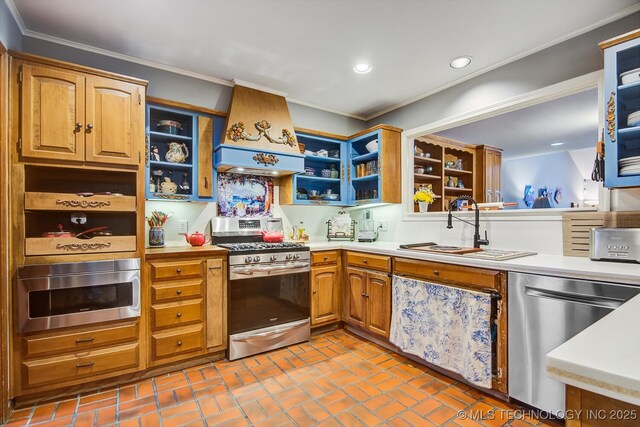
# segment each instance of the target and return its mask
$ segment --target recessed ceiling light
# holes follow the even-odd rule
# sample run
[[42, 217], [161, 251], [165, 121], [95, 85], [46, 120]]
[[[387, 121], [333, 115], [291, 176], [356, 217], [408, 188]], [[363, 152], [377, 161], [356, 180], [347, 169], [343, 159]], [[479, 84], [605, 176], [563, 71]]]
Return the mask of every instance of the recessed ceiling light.
[[554, 146], [560, 146], [565, 144], [562, 142], [554, 142], [556, 143], [552, 143], [549, 145]]
[[471, 57], [467, 56], [462, 56], [460, 57], [454, 58], [450, 63], [450, 67], [455, 68], [463, 68], [467, 66], [471, 63], [472, 59]]
[[243, 172], [245, 169], [241, 167], [239, 167], [235, 170], [238, 172]]
[[362, 63], [361, 63], [354, 66], [354, 71], [359, 74], [364, 74], [368, 73], [372, 71], [372, 67], [370, 64]]
[[270, 173], [273, 175], [278, 175], [278, 171], [275, 171], [275, 170]]

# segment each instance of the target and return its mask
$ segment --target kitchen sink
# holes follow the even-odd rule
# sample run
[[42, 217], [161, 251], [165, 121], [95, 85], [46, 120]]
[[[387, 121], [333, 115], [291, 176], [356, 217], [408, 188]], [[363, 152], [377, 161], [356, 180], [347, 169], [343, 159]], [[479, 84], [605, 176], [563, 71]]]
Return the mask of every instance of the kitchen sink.
[[500, 261], [528, 256], [537, 254], [534, 252], [509, 250], [485, 249], [465, 247], [438, 245], [432, 242], [424, 243], [400, 245], [400, 249], [411, 250], [415, 251], [436, 253], [440, 254], [461, 256], [469, 258], [491, 260], [495, 260]]

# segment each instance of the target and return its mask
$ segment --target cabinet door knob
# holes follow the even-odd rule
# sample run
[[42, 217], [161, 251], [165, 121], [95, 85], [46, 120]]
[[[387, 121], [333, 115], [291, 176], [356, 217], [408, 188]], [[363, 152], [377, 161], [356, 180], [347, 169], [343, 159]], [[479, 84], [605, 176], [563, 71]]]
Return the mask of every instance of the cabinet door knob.
[[90, 132], [92, 131], [94, 126], [92, 126], [94, 125], [90, 123], [88, 124], [87, 125], [87, 131]]
[[437, 270], [434, 270], [433, 273], [434, 275], [438, 275], [441, 273]]
[[180, 346], [178, 347], [182, 346], [182, 341], [180, 340], [177, 341], [177, 346]]
[[181, 273], [181, 269], [179, 268], [177, 268], [176, 271], [177, 273]]
[[324, 256], [323, 259], [325, 261], [329, 260], [328, 259], [328, 256]]
[[317, 293], [317, 291], [313, 291], [313, 295], [316, 295]]
[[177, 318], [181, 318], [182, 314], [181, 312], [178, 312], [176, 315]]
[[367, 296], [366, 293], [361, 293], [362, 298], [363, 297], [366, 297]]
[[177, 291], [176, 289], [176, 294], [179, 295], [181, 295], [182, 291], [183, 290], [179, 289]]
[[82, 127], [82, 123], [81, 122], [77, 122], [75, 125], [75, 129], [76, 131], [80, 131]]
[[368, 260], [367, 259], [363, 259], [363, 263], [366, 264], [368, 263]]

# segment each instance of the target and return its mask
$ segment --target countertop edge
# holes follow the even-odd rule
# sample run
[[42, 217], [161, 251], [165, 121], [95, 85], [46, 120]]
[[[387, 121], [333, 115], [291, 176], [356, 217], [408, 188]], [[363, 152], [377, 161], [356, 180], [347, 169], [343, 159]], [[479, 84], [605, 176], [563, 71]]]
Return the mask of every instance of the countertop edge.
[[226, 249], [213, 245], [207, 245], [198, 247], [186, 246], [170, 246], [154, 248], [150, 247], [145, 248], [145, 260], [164, 258], [175, 256], [180, 257], [186, 257], [190, 256], [194, 257], [203, 256], [226, 256], [228, 252]]

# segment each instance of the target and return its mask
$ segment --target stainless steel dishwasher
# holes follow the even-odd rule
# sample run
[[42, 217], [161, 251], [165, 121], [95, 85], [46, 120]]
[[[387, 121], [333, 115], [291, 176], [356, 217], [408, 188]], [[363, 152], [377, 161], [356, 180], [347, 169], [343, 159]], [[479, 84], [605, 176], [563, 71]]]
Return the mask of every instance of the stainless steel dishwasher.
[[510, 272], [508, 276], [508, 301], [509, 325], [508, 329], [509, 393], [511, 397], [534, 407], [556, 415], [565, 410], [565, 384], [548, 377], [546, 371], [546, 354], [632, 298], [640, 292], [640, 287], [636, 286], [602, 282], [596, 282], [538, 275]]

